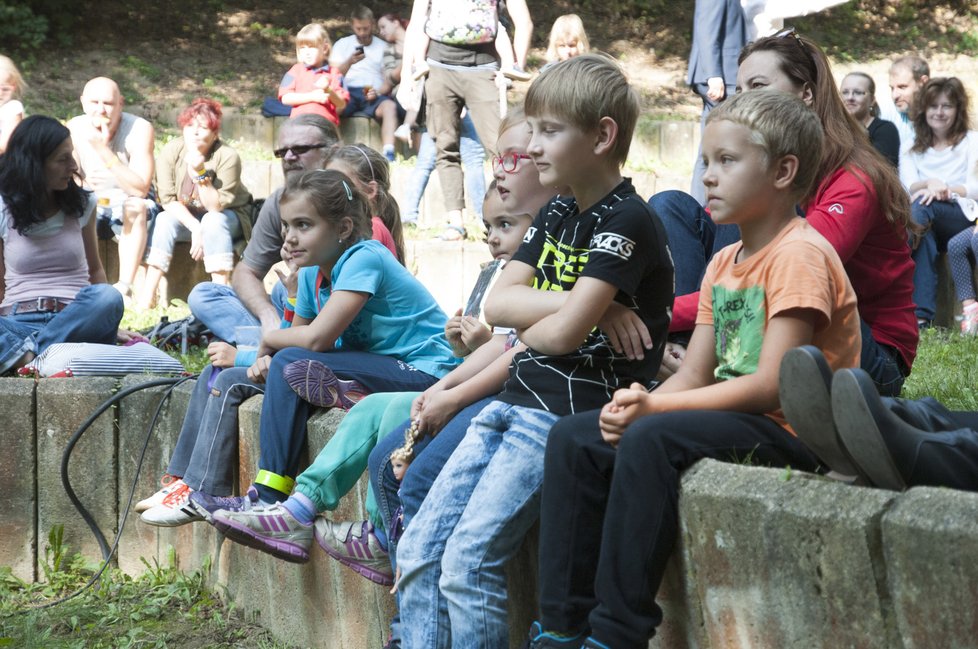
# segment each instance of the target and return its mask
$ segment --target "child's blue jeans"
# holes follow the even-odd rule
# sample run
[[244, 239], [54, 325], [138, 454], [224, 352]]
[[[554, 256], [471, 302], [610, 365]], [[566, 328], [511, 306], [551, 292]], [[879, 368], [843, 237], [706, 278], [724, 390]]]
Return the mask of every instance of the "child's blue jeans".
[[192, 489], [213, 495], [224, 496], [232, 494], [234, 469], [238, 462], [238, 410], [241, 404], [250, 397], [263, 392], [263, 387], [247, 379], [247, 367], [232, 367], [221, 370], [209, 388], [214, 368], [209, 364], [201, 371], [193, 392], [179, 437], [166, 472], [181, 477]]
[[398, 550], [401, 600], [402, 638], [405, 649], [448, 647], [504, 647], [508, 645], [507, 602], [505, 563], [517, 550], [523, 538], [538, 517], [543, 471], [543, 454], [550, 428], [559, 416], [549, 412], [492, 401], [472, 422], [465, 437], [445, 465], [401, 540]]

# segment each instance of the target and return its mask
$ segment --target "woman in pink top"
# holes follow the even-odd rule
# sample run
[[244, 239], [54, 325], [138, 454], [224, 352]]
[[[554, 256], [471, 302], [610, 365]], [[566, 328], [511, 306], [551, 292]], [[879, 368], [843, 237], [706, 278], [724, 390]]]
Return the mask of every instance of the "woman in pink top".
[[93, 194], [82, 189], [77, 182], [79, 168], [75, 160], [69, 130], [51, 117], [31, 116], [19, 124], [12, 133], [5, 153], [0, 159], [0, 270], [4, 278], [0, 290], [0, 373], [20, 368], [52, 344], [66, 342], [115, 343], [123, 310], [122, 296], [107, 281], [97, 250], [94, 215], [97, 202]]

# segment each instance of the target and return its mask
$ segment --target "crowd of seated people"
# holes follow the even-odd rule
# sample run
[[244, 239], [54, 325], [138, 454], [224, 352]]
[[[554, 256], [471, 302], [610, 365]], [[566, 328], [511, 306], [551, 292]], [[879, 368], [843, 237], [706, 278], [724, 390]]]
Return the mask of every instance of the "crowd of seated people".
[[[393, 628], [391, 647], [504, 646], [507, 641], [505, 564], [537, 520], [541, 531], [540, 618], [528, 632], [531, 649], [644, 647], [663, 615], [653, 599], [676, 537], [679, 476], [698, 459], [751, 455], [758, 461], [824, 473], [850, 482], [900, 490], [920, 483], [978, 490], [978, 415], [898, 398], [915, 361], [920, 330], [935, 320], [937, 254], [948, 251], [966, 334], [978, 333], [973, 266], [978, 255], [978, 137], [970, 129], [968, 92], [957, 77], [935, 77], [919, 57], [901, 57], [890, 68], [891, 101], [878, 101], [873, 76], [853, 71], [838, 82], [820, 45], [791, 29], [750, 42], [738, 53], [736, 87], [704, 118], [701, 164], [705, 203], [675, 190], [642, 198], [622, 171], [641, 108], [619, 62], [588, 49], [580, 18], [568, 16], [553, 33], [554, 60], [531, 83], [525, 101], [502, 118], [454, 85], [485, 83], [482, 73], [445, 62], [464, 53], [498, 68], [496, 31], [471, 44], [429, 34], [429, 84], [452, 97], [433, 120], [438, 170], [457, 167], [458, 119], [467, 105], [491, 160], [493, 180], [482, 212], [490, 253], [503, 265], [481, 297], [450, 318], [407, 267], [400, 207], [390, 191], [394, 133], [402, 114], [393, 96], [397, 56], [418, 56], [410, 33], [392, 13], [382, 18], [389, 49], [374, 34], [373, 12], [359, 7], [352, 16], [353, 35], [336, 42], [315, 22], [297, 32], [296, 62], [280, 82], [280, 100], [293, 108], [274, 145], [285, 180], [252, 219], [252, 197], [241, 181], [241, 157], [220, 138], [222, 106], [198, 97], [177, 118], [182, 132], [153, 157], [153, 125], [125, 111], [117, 84], [104, 77], [90, 80], [82, 94], [83, 113], [64, 127], [48, 117], [0, 119], [0, 255], [5, 278], [0, 295], [0, 372], [18, 368], [56, 341], [124, 342], [118, 326], [126, 298], [148, 309], [182, 239], [212, 278], [193, 289], [189, 306], [216, 335], [159, 490], [136, 505], [144, 523], [166, 527], [206, 520], [231, 539], [292, 562], [307, 562], [313, 538], [331, 556], [377, 583], [396, 584], [403, 620]], [[237, 410], [243, 400], [261, 393], [260, 457], [246, 494], [236, 494]], [[351, 411], [334, 438], [304, 472], [307, 420], [321, 407]], [[367, 467], [370, 475], [369, 521], [337, 521], [326, 517]], [[338, 140], [337, 123], [357, 111], [381, 121], [382, 151]], [[109, 287], [95, 245], [100, 226], [120, 243], [120, 282]], [[0, 112], [24, 86], [18, 74], [0, 59]], [[257, 350], [238, 349], [236, 328], [261, 327]], [[433, 0], [412, 16], [444, 21], [447, 0]], [[278, 260], [289, 267], [269, 295], [260, 282]], [[245, 239], [242, 262], [235, 265], [235, 243]], [[133, 291], [139, 265], [146, 264], [142, 287]]]

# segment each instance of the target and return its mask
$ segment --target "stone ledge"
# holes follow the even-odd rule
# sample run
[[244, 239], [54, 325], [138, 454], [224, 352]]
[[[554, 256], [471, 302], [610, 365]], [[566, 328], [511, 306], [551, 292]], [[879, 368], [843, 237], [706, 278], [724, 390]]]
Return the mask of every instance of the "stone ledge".
[[[978, 521], [978, 494], [920, 487], [904, 493], [849, 487], [809, 474], [704, 461], [682, 477], [680, 538], [659, 597], [666, 618], [649, 647], [677, 649], [856, 647], [906, 649], [973, 646], [978, 620]], [[309, 566], [290, 565], [224, 540], [206, 523], [170, 529], [146, 527], [131, 513], [123, 529], [117, 565], [131, 574], [142, 570], [144, 560], [165, 562], [172, 547], [183, 570], [211, 565], [209, 580], [246, 612], [260, 612], [260, 621], [281, 639], [304, 646], [358, 649], [382, 644], [394, 602], [384, 589], [364, 580], [314, 548]], [[117, 390], [140, 384], [150, 377], [129, 375], [121, 383], [111, 379], [46, 379], [36, 383], [22, 379], [0, 378], [0, 442], [6, 450], [0, 469], [6, 500], [0, 507], [0, 561], [22, 579], [36, 579], [48, 530], [53, 524], [65, 524], [65, 543], [96, 561], [100, 555], [90, 533], [67, 502], [58, 473], [64, 442], [93, 409]], [[110, 538], [120, 523], [145, 430], [166, 388], [155, 388], [129, 396], [99, 419], [79, 445], [70, 464], [74, 487]], [[154, 490], [177, 437], [192, 386], [179, 386], [164, 409], [135, 492], [137, 499]], [[512, 646], [518, 646], [535, 612], [536, 542], [532, 536], [510, 568], [510, 617]], [[256, 397], [242, 406], [238, 481], [242, 488], [250, 482], [257, 454], [257, 425], [262, 398]], [[317, 452], [331, 437], [343, 413], [327, 412], [315, 415], [309, 425], [309, 454]], [[366, 484], [363, 478], [332, 516], [338, 520], [362, 518]]]

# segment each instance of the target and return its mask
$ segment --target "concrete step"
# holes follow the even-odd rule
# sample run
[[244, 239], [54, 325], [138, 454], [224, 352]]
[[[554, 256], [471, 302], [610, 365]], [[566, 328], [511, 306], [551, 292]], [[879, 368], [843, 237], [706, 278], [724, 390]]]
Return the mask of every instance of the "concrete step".
[[[915, 488], [903, 493], [855, 487], [800, 472], [703, 461], [684, 474], [679, 498], [680, 532], [658, 599], [666, 617], [649, 649], [701, 649], [737, 646], [747, 649], [855, 647], [874, 649], [974, 646], [974, 629], [978, 627], [978, 564], [973, 559], [978, 553], [978, 495], [947, 489]], [[133, 515], [121, 522], [147, 427], [166, 388], [160, 386], [130, 395], [104, 414], [82, 438], [69, 463], [73, 487], [109, 539], [122, 526], [117, 566], [133, 575], [145, 570], [144, 561], [166, 565], [172, 552], [184, 571], [208, 567], [207, 580], [282, 640], [304, 647], [351, 649], [382, 646], [395, 603], [387, 590], [363, 579], [313, 547], [309, 565], [289, 564], [225, 540], [204, 522], [169, 529], [146, 526]], [[0, 458], [0, 564], [25, 581], [39, 580], [48, 530], [55, 525], [65, 525], [64, 544], [95, 562], [101, 557], [89, 531], [68, 502], [57, 471], [66, 440], [104, 398], [151, 378], [133, 375], [120, 382], [103, 378], [45, 379], [39, 382], [0, 377], [0, 444], [6, 451]], [[511, 646], [519, 646], [536, 611], [536, 540], [531, 536], [508, 567]], [[178, 386], [153, 435], [135, 493], [137, 499], [153, 492], [176, 442], [193, 386]], [[254, 397], [240, 407], [238, 483], [242, 490], [252, 480], [256, 465], [261, 397]], [[319, 412], [309, 421], [306, 459], [313, 458], [335, 433], [344, 413]], [[366, 481], [362, 478], [330, 516], [334, 521], [363, 519]]]

